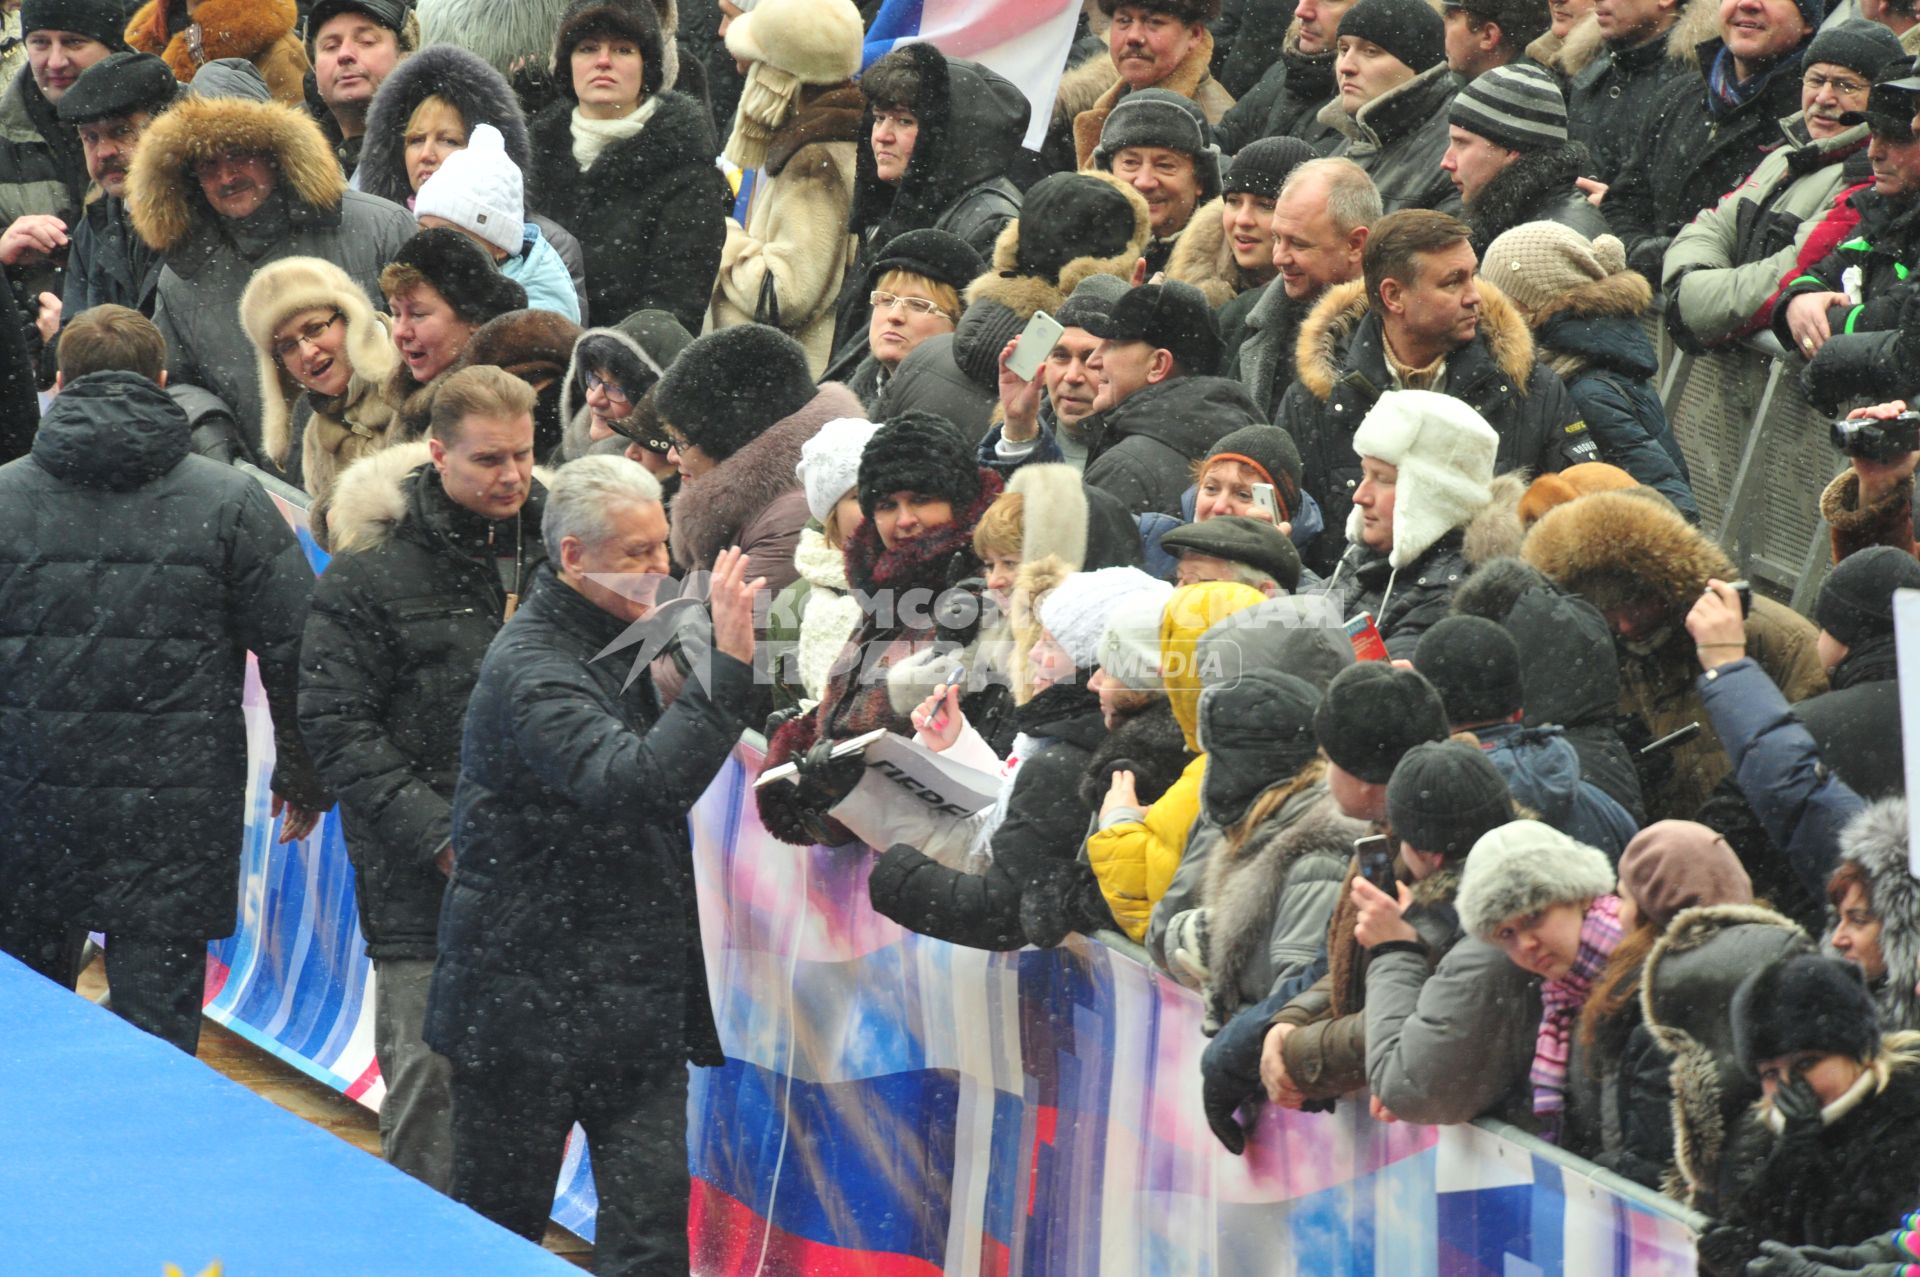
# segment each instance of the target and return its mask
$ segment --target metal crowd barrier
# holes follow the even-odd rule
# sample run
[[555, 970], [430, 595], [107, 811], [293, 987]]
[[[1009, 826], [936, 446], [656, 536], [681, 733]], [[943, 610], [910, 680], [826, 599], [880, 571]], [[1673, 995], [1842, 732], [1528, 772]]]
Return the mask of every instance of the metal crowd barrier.
[[1770, 335], [1740, 346], [1697, 355], [1681, 352], [1660, 334], [1661, 398], [1676, 439], [1687, 459], [1704, 530], [1723, 546], [1751, 582], [1803, 613], [1810, 610], [1830, 562], [1829, 532], [1817, 509], [1822, 489], [1845, 466], [1828, 441], [1827, 418], [1813, 409], [1799, 387], [1800, 360], [1789, 356]]

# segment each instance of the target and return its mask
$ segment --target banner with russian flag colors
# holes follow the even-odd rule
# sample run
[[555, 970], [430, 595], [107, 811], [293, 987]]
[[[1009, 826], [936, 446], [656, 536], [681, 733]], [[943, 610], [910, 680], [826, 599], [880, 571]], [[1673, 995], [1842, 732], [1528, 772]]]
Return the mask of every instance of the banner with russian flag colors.
[[886, 0], [867, 31], [862, 63], [864, 67], [902, 43], [929, 42], [949, 56], [977, 62], [1006, 77], [1024, 92], [1032, 106], [1025, 146], [1038, 151], [1047, 131], [1057, 90], [1071, 49], [1081, 0]]

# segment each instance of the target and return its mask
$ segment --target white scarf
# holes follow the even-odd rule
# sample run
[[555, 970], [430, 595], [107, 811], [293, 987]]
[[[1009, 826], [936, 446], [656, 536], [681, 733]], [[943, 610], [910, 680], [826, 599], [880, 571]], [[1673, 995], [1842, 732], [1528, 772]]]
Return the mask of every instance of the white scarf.
[[650, 97], [629, 115], [611, 120], [587, 118], [577, 106], [571, 115], [572, 151], [581, 172], [589, 170], [605, 148], [614, 143], [636, 135], [644, 128], [657, 108], [658, 97]]

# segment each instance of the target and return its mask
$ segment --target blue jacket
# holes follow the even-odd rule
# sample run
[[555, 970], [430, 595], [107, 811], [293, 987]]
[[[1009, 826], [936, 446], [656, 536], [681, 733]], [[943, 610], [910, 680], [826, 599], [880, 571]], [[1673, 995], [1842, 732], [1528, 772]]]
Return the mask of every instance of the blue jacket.
[[1783, 849], [1793, 870], [1816, 899], [1824, 897], [1826, 883], [1838, 861], [1841, 830], [1866, 804], [1864, 799], [1829, 770], [1821, 760], [1816, 743], [1764, 669], [1748, 656], [1738, 661], [1704, 673], [1696, 681], [1710, 722], [1734, 768], [1734, 777], [1747, 802], [1776, 847]]
[[1540, 813], [1540, 820], [1582, 843], [1603, 850], [1616, 862], [1639, 826], [1625, 808], [1600, 788], [1582, 778], [1579, 757], [1559, 726], [1526, 727], [1516, 723], [1475, 729], [1483, 750], [1506, 779], [1514, 800]]
[[579, 298], [567, 266], [557, 250], [548, 242], [538, 226], [530, 222], [524, 225], [522, 252], [500, 263], [500, 273], [520, 284], [527, 294], [529, 308], [553, 311], [576, 323], [581, 321]]
[[[1197, 486], [1191, 484], [1181, 497], [1181, 517], [1159, 512], [1148, 512], [1136, 516], [1142, 538], [1145, 570], [1157, 577], [1171, 581], [1178, 575], [1178, 557], [1162, 549], [1161, 541], [1165, 533], [1194, 522]], [[1305, 548], [1325, 527], [1318, 503], [1303, 490], [1300, 494], [1301, 507], [1292, 523], [1290, 538], [1297, 548]], [[1295, 592], [1307, 592], [1310, 582], [1317, 582], [1319, 577], [1304, 570], [1301, 585]]]

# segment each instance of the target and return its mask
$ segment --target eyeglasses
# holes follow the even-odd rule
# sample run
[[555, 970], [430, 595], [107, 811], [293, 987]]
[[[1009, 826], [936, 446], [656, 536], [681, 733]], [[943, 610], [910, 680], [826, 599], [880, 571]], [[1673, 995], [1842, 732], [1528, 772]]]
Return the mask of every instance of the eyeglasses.
[[692, 446], [687, 438], [679, 431], [671, 427], [663, 427], [661, 432], [665, 437], [670, 447], [685, 454]]
[[869, 297], [870, 304], [874, 310], [889, 310], [898, 305], [903, 306], [913, 313], [922, 316], [931, 316], [938, 315], [952, 319], [951, 313], [933, 301], [925, 298], [911, 297], [903, 297], [883, 291], [873, 291]]
[[332, 326], [344, 318], [343, 312], [336, 309], [325, 319], [315, 319], [304, 325], [293, 335], [273, 341], [271, 351], [276, 360], [284, 364], [287, 358], [297, 352], [303, 344], [316, 345]]
[[1826, 88], [1831, 88], [1835, 94], [1842, 97], [1863, 94], [1871, 87], [1865, 82], [1850, 78], [1829, 76], [1818, 72], [1808, 71], [1802, 78], [1803, 87], [1816, 94]]
[[619, 383], [589, 371], [585, 378], [585, 384], [589, 393], [596, 389], [603, 390], [609, 400], [617, 403], [628, 404], [632, 402], [626, 390]]

